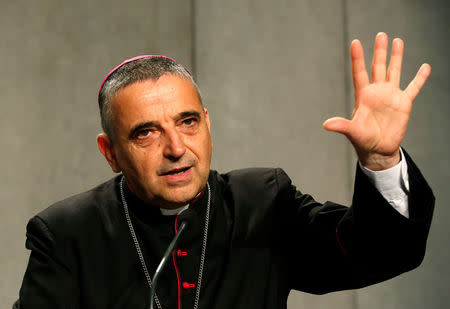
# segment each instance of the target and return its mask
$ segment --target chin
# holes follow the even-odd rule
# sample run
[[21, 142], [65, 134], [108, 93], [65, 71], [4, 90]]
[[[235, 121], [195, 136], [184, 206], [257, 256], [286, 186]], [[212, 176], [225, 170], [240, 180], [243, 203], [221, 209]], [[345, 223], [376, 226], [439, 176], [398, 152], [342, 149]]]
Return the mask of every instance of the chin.
[[169, 204], [180, 207], [185, 205], [189, 203], [197, 195], [199, 190], [195, 188], [179, 188], [175, 189], [169, 190], [166, 193], [162, 198]]

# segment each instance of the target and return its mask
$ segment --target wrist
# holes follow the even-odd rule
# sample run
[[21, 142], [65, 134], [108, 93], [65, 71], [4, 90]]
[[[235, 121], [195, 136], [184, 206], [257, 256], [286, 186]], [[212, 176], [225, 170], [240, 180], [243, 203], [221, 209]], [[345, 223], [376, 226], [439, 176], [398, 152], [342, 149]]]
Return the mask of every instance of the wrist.
[[388, 169], [398, 164], [401, 160], [400, 150], [398, 150], [391, 155], [387, 155], [376, 153], [370, 153], [362, 154], [358, 153], [358, 158], [362, 165], [368, 169], [374, 171], [379, 171]]

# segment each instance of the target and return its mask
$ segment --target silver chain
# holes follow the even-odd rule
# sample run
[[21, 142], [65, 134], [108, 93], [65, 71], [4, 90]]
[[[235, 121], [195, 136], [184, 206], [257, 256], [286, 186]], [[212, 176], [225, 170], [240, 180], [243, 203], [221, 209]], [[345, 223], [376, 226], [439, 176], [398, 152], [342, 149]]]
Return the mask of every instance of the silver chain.
[[[204, 235], [203, 236], [202, 251], [200, 259], [200, 263], [198, 279], [195, 298], [194, 303], [194, 309], [198, 308], [202, 278], [204, 266], [206, 262], [206, 248], [208, 235], [208, 231], [210, 210], [210, 205], [211, 195], [209, 183], [207, 181], [208, 198], [205, 219]], [[151, 278], [146, 265], [142, 252], [130, 217], [127, 203], [125, 197], [123, 186], [124, 177], [122, 177], [120, 184], [120, 189], [121, 197], [125, 213], [126, 220], [134, 243], [141, 264], [150, 289], [152, 288], [152, 283]], [[158, 309], [162, 309], [162, 307], [155, 291], [155, 302], [158, 308]]]
[[[128, 206], [125, 197], [123, 187], [123, 183], [124, 177], [122, 177], [120, 184], [120, 190], [122, 201], [124, 208], [126, 219], [135, 247], [144, 272], [146, 278], [150, 288], [151, 290], [152, 286], [151, 277], [150, 277], [142, 252], [135, 233], [134, 228], [132, 224], [128, 209]], [[155, 302], [157, 305], [158, 309], [162, 309], [162, 307], [156, 294], [155, 292]]]
[[209, 220], [210, 210], [210, 199], [211, 195], [209, 183], [207, 182], [208, 197], [206, 213], [205, 218], [205, 223], [203, 240], [202, 249], [202, 253], [200, 259], [200, 265], [199, 270], [198, 281], [194, 303], [194, 309], [197, 309], [198, 307], [200, 296], [200, 291], [202, 279], [203, 270], [206, 258], [206, 249], [208, 233]]

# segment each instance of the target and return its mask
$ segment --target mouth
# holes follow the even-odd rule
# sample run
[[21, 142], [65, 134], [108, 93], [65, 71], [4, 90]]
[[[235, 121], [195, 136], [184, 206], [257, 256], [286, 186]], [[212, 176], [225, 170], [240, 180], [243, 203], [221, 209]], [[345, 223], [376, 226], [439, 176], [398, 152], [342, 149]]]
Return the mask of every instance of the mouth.
[[180, 175], [184, 173], [190, 169], [192, 167], [190, 166], [186, 166], [188, 167], [175, 168], [161, 174], [162, 176], [173, 175]]
[[189, 184], [192, 179], [193, 176], [191, 172], [192, 168], [192, 166], [186, 166], [184, 167], [176, 168], [168, 170], [169, 171], [164, 171], [161, 175], [169, 185], [174, 185], [176, 186]]

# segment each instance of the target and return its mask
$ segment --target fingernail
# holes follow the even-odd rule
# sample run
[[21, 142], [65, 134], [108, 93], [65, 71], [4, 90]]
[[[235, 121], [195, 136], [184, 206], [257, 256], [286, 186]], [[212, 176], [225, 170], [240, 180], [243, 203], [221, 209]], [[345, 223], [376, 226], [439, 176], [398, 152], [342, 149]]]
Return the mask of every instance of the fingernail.
[[402, 43], [402, 39], [400, 38], [396, 38], [392, 41], [396, 44], [401, 44]]
[[427, 74], [430, 72], [431, 72], [431, 66], [427, 63], [425, 63], [421, 65], [420, 70], [423, 70], [424, 73]]

